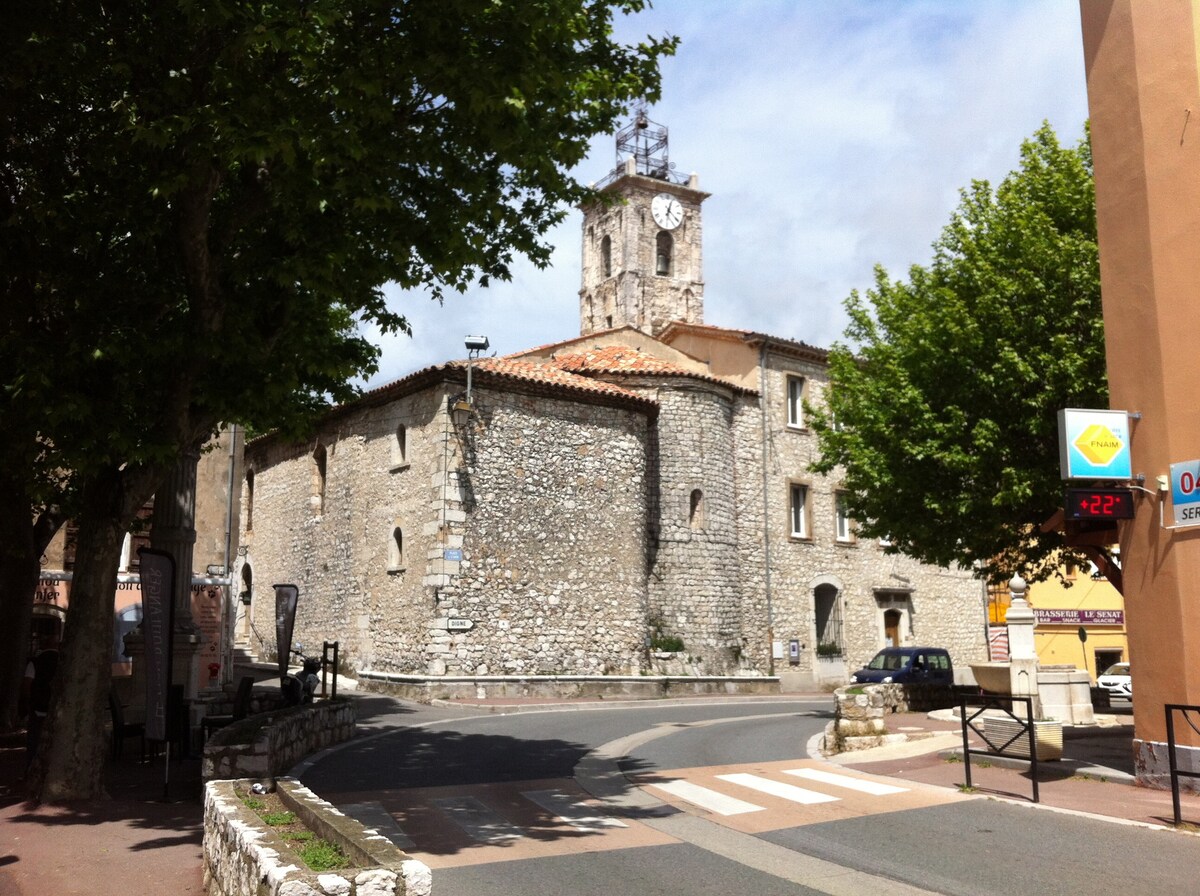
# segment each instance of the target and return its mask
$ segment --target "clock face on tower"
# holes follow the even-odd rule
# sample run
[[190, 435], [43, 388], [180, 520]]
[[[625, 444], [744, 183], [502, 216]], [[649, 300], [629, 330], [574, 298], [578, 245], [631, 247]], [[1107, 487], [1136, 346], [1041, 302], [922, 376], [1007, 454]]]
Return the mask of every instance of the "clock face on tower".
[[683, 217], [683, 207], [677, 198], [667, 192], [655, 195], [651, 202], [651, 208], [653, 219], [658, 226], [668, 230], [674, 229], [682, 223]]

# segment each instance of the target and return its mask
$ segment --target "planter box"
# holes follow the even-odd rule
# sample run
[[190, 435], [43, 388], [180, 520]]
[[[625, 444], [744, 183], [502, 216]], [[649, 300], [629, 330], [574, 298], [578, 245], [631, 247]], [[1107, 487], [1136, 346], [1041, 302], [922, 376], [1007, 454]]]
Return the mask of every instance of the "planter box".
[[[1004, 749], [1003, 755], [1030, 759], [1028, 733], [1021, 734], [1022, 723], [1006, 717], [999, 718], [988, 716], [983, 719], [983, 730], [990, 742], [998, 748], [1016, 736], [1016, 739]], [[1062, 723], [1056, 720], [1032, 722], [1036, 738], [1038, 761], [1061, 760], [1063, 753]], [[999, 751], [989, 747], [994, 753]]]

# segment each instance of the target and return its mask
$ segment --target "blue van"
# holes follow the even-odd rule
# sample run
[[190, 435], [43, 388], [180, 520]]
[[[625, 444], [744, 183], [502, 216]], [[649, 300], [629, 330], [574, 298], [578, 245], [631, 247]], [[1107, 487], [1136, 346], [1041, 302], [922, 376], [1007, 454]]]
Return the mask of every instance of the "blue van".
[[882, 650], [864, 667], [853, 674], [849, 680], [853, 683], [927, 683], [952, 685], [954, 681], [953, 668], [949, 654], [945, 649], [928, 647], [889, 647]]

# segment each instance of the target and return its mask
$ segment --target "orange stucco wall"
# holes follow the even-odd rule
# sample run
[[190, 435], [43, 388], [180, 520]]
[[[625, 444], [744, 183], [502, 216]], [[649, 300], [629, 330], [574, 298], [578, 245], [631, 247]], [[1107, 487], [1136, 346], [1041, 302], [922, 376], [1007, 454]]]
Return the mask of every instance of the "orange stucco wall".
[[[1156, 477], [1167, 474], [1171, 463], [1200, 458], [1200, 357], [1197, 321], [1200, 248], [1200, 66], [1196, 57], [1200, 10], [1189, 0], [1080, 0], [1096, 179], [1101, 273], [1111, 407], [1142, 414], [1131, 430], [1133, 472], [1146, 474], [1146, 487], [1156, 491]], [[1142, 743], [1165, 740], [1164, 703], [1200, 704], [1200, 528], [1168, 530], [1159, 525], [1159, 497], [1140, 493], [1136, 518], [1121, 531], [1128, 636], [1135, 691], [1135, 738]]]

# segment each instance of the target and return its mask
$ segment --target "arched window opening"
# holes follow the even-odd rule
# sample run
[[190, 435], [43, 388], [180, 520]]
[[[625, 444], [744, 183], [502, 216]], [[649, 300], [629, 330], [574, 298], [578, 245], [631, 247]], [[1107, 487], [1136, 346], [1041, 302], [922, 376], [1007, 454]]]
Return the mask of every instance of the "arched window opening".
[[696, 489], [691, 492], [689, 511], [689, 524], [691, 529], [696, 530], [705, 528], [705, 520], [703, 494], [701, 489]]
[[840, 656], [843, 651], [843, 638], [842, 607], [838, 589], [828, 584], [821, 584], [814, 590], [814, 602], [818, 656]]
[[661, 276], [671, 276], [673, 267], [673, 239], [670, 233], [666, 231], [659, 231], [656, 240], [656, 275]]
[[327, 454], [325, 446], [319, 444], [313, 454], [313, 484], [312, 505], [317, 513], [323, 512], [326, 488], [327, 472]]
[[388, 546], [388, 569], [392, 572], [401, 571], [404, 567], [404, 558], [403, 531], [398, 525], [393, 528]]
[[612, 272], [611, 259], [611, 238], [608, 234], [601, 239], [600, 250], [601, 273], [603, 278], [609, 278]]

